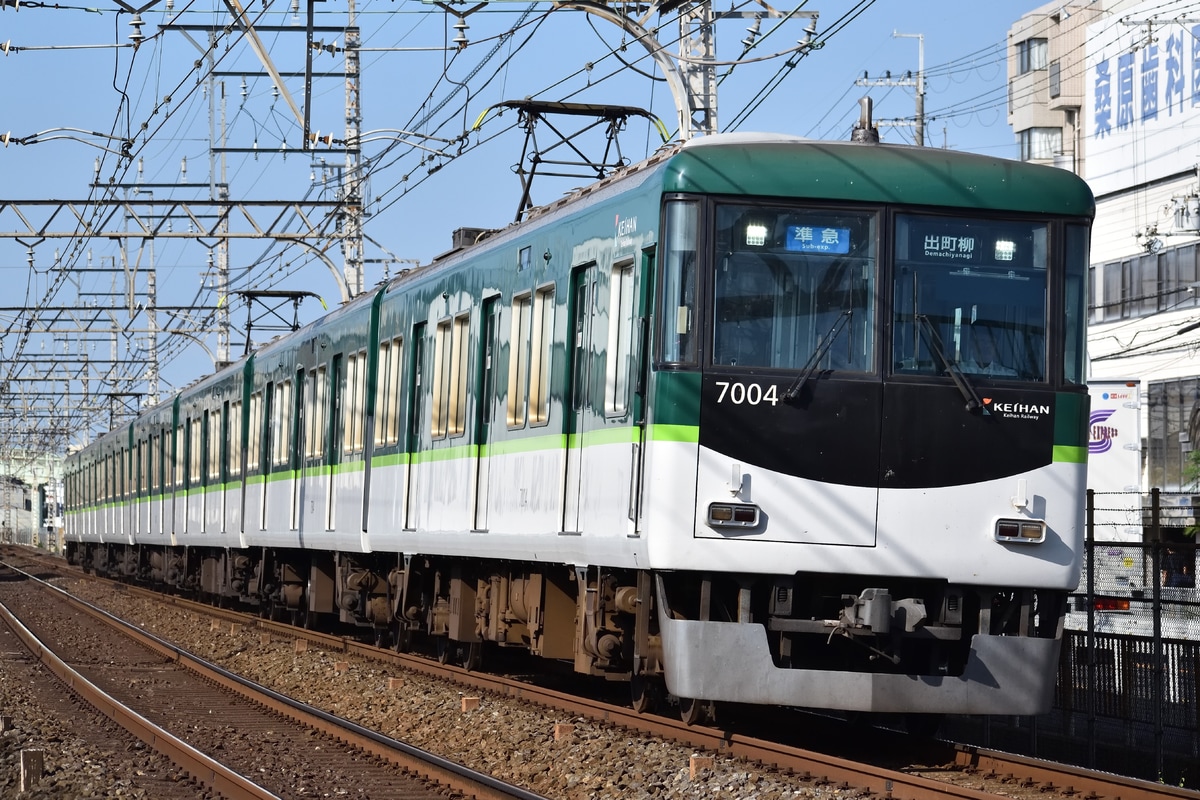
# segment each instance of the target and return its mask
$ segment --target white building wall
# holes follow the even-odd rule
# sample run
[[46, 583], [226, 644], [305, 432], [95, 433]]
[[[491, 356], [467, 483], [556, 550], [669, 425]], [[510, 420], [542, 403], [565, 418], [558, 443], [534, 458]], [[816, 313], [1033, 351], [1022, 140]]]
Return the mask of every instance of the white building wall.
[[[1091, 379], [1139, 379], [1144, 399], [1152, 383], [1200, 377], [1200, 285], [1188, 290], [1189, 274], [1200, 284], [1200, 255], [1194, 251], [1200, 219], [1200, 10], [1194, 0], [1096, 0], [1073, 3], [1049, 2], [1018, 19], [1009, 30], [1010, 123], [1016, 133], [1057, 117], [1063, 127], [1063, 157], [1054, 162], [1073, 169], [1087, 180], [1098, 198], [1091, 248], [1093, 306], [1088, 335]], [[1048, 39], [1047, 64], [1057, 62], [1058, 97], [1050, 98], [1051, 75], [1018, 75], [1019, 43], [1035, 35]], [[1154, 438], [1156, 429], [1148, 425], [1149, 402], [1142, 402], [1142, 434]], [[1133, 262], [1141, 257], [1140, 270], [1105, 267], [1110, 263]], [[1192, 273], [1177, 266], [1185, 252]], [[1199, 397], [1191, 414], [1200, 413]]]

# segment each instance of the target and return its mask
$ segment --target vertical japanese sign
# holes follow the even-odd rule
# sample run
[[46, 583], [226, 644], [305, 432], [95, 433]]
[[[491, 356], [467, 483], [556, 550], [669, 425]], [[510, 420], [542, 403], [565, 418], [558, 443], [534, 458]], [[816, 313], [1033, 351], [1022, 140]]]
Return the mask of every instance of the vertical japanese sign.
[[1137, 183], [1169, 176], [1200, 161], [1200, 145], [1194, 132], [1200, 117], [1200, 25], [1193, 14], [1173, 13], [1159, 0], [1152, 0], [1111, 15], [1088, 27], [1082, 127], [1086, 143], [1088, 182], [1099, 195]]

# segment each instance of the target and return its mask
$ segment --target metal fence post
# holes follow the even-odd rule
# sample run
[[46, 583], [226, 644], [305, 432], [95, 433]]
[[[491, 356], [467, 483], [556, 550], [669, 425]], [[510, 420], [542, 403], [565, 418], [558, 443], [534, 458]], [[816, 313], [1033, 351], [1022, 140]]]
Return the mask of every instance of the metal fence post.
[[[1152, 693], [1153, 703], [1153, 715], [1156, 768], [1154, 773], [1158, 776], [1162, 776], [1164, 759], [1164, 730], [1163, 725], [1164, 681], [1166, 676], [1164, 666], [1164, 649], [1162, 635], [1162, 596], [1163, 544], [1159, 513], [1160, 507], [1156, 501], [1153, 507], [1153, 527], [1154, 539], [1151, 545], [1152, 565], [1152, 643], [1154, 687]], [[1154, 489], [1153, 500], [1159, 500], [1159, 489]]]
[[1085, 550], [1087, 562], [1086, 593], [1085, 598], [1087, 605], [1087, 631], [1086, 635], [1087, 647], [1087, 720], [1088, 742], [1087, 767], [1094, 770], [1096, 762], [1097, 691], [1096, 676], [1095, 590], [1095, 538], [1094, 534], [1095, 494], [1094, 489], [1087, 489], [1086, 512]]

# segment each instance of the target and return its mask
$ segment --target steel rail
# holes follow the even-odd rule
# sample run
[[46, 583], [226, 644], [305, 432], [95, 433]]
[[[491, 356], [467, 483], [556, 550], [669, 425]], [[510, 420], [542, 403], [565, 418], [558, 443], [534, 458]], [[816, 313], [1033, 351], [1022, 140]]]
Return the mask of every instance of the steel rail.
[[[341, 652], [398, 666], [469, 687], [530, 702], [669, 739], [691, 746], [764, 763], [791, 772], [817, 785], [852, 787], [897, 800], [930, 800], [934, 798], [960, 798], [964, 800], [994, 800], [996, 794], [908, 773], [880, 768], [714, 728], [687, 725], [671, 718], [640, 714], [631, 709], [436, 662], [419, 656], [386, 650], [347, 637], [299, 628], [244, 612], [217, 607], [65, 568], [76, 574], [104, 582], [129, 595], [164, 601], [189, 611], [307, 641], [331, 652]], [[1091, 800], [1196, 800], [1196, 791], [1133, 778], [1084, 769], [957, 743], [955, 747], [955, 766], [985, 775], [1002, 776], [1016, 783]]]
[[228, 800], [280, 800], [279, 796], [250, 781], [242, 775], [192, 747], [123, 704], [89, 681], [60, 658], [40, 641], [36, 635], [18, 620], [4, 604], [0, 602], [0, 618], [19, 638], [24, 646], [65, 685], [84, 701], [185, 771], [188, 775]]
[[956, 745], [956, 766], [965, 767], [984, 775], [1007, 776], [1013, 780], [1036, 786], [1040, 791], [1068, 794], [1089, 800], [1102, 797], [1119, 798], [1123, 800], [1197, 800], [1197, 791], [1144, 780], [1094, 771], [1013, 754], [1000, 754], [963, 745]]
[[[116, 627], [143, 646], [165, 659], [189, 670], [225, 690], [263, 707], [272, 712], [335, 738], [366, 753], [430, 779], [450, 789], [481, 800], [548, 800], [545, 796], [505, 782], [486, 774], [303, 703], [251, 681], [172, 644], [10, 564], [0, 562], [50, 591], [81, 612]], [[258, 618], [227, 611], [217, 616], [252, 627]], [[189, 601], [200, 614], [213, 607]], [[165, 596], [147, 592], [154, 599], [161, 601]], [[294, 634], [296, 629], [286, 628], [287, 633]]]

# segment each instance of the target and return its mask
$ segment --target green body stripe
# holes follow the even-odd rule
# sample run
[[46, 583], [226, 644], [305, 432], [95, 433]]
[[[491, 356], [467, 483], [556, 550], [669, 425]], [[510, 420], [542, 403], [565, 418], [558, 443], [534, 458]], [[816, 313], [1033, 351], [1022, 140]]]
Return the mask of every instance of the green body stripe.
[[1084, 447], [1061, 445], [1055, 445], [1053, 448], [1053, 461], [1056, 463], [1086, 463], [1088, 459], [1088, 449], [1085, 445]]
[[693, 444], [698, 443], [699, 437], [699, 427], [694, 425], [653, 425], [650, 431], [650, 439], [654, 441], [679, 442]]

